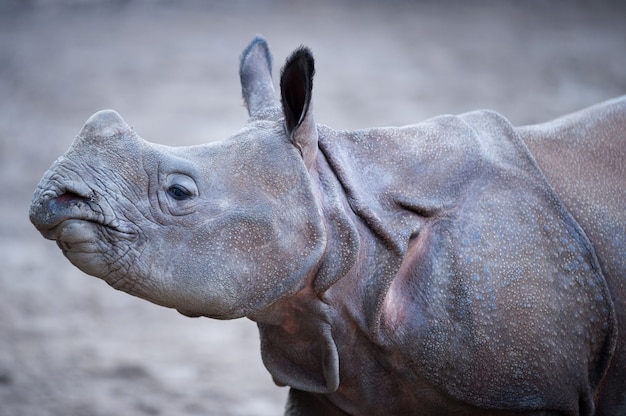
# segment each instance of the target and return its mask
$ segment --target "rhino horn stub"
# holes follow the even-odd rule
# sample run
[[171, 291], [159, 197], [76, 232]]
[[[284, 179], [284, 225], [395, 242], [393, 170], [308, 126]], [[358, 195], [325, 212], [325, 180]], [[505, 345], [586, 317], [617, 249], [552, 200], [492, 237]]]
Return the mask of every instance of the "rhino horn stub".
[[249, 113], [250, 117], [261, 117], [270, 110], [278, 110], [279, 108], [272, 81], [272, 59], [268, 44], [264, 38], [260, 36], [256, 36], [244, 51], [241, 56], [240, 65], [240, 79], [244, 101]]
[[87, 138], [96, 137], [111, 137], [130, 132], [131, 128], [115, 110], [103, 110], [96, 113], [89, 118], [82, 128], [79, 134], [79, 137]]
[[310, 50], [305, 47], [299, 47], [287, 60], [282, 70], [280, 82], [283, 112], [285, 117], [285, 128], [293, 143], [300, 151], [308, 168], [310, 168], [316, 156], [318, 140], [317, 128], [314, 120], [312, 108], [312, 99], [313, 77], [315, 72], [314, 59]]

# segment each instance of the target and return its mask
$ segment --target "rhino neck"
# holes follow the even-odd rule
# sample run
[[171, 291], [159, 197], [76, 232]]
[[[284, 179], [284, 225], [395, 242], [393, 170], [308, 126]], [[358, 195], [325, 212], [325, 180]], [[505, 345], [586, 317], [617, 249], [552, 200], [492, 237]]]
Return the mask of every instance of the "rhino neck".
[[[371, 250], [367, 249], [372, 245], [368, 234], [364, 230], [346, 198], [344, 190], [333, 169], [322, 154], [318, 154], [315, 165], [310, 174], [314, 196], [321, 214], [325, 244], [320, 262], [303, 283], [299, 292], [309, 294], [305, 296], [301, 296], [297, 298], [318, 301], [323, 298], [325, 293], [339, 281], [358, 272], [363, 266], [365, 261], [375, 260], [366, 255]], [[275, 318], [277, 310], [283, 308], [282, 300], [248, 317], [257, 322], [275, 325], [280, 323]], [[291, 299], [286, 299], [287, 303], [293, 303]]]
[[[360, 341], [365, 338], [371, 340], [377, 337], [382, 306], [389, 286], [399, 270], [407, 249], [407, 240], [419, 233], [421, 222], [414, 213], [409, 215], [398, 214], [394, 221], [390, 221], [389, 213], [383, 211], [379, 205], [371, 203], [356, 184], [369, 188], [361, 175], [354, 172], [352, 161], [341, 161], [342, 155], [319, 146], [323, 150], [318, 153], [311, 176], [315, 197], [322, 215], [326, 244], [323, 256], [316, 270], [310, 274], [298, 292], [282, 299], [250, 317], [257, 322], [260, 333], [263, 362], [277, 384], [291, 386], [300, 390], [326, 394], [334, 392], [338, 389], [340, 378], [339, 361], [341, 354], [357, 345], [370, 345]], [[322, 140], [342, 140], [337, 133], [323, 127], [319, 130]]]

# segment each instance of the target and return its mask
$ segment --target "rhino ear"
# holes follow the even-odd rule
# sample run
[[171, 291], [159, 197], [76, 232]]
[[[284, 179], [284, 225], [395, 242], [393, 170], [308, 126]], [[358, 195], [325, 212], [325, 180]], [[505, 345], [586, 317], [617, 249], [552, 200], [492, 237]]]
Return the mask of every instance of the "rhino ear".
[[268, 44], [264, 38], [256, 36], [242, 54], [240, 62], [240, 80], [242, 88], [242, 93], [248, 112], [251, 117], [260, 117], [266, 110], [271, 109], [278, 110], [278, 103], [276, 99], [271, 77], [272, 64], [272, 60]]
[[316, 127], [312, 112], [312, 92], [314, 71], [314, 60], [309, 48], [301, 47], [295, 51], [288, 59], [282, 71], [280, 84], [283, 110], [285, 118], [285, 128], [293, 143], [300, 151], [308, 168], [310, 168], [316, 156], [318, 136]]

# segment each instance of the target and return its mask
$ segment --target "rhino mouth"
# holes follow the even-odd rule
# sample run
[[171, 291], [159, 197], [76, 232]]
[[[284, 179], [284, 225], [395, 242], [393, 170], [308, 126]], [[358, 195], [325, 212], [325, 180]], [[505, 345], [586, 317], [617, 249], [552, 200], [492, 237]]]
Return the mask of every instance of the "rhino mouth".
[[31, 221], [45, 238], [56, 241], [60, 248], [64, 251], [70, 251], [84, 244], [103, 243], [103, 229], [109, 234], [107, 240], [114, 234], [118, 237], [123, 236], [127, 239], [134, 235], [133, 231], [122, 226], [119, 220], [112, 214], [112, 210], [105, 204], [98, 203], [97, 198], [94, 194], [87, 195], [71, 190], [65, 190], [56, 193], [44, 195], [35, 203], [31, 206], [30, 215]]

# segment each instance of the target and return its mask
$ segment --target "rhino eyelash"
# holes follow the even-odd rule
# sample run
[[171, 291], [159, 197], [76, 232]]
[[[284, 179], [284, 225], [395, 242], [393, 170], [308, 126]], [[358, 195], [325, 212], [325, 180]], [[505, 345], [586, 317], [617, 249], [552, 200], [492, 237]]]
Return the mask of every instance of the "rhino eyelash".
[[167, 189], [167, 193], [174, 199], [178, 201], [182, 201], [190, 198], [193, 196], [191, 192], [187, 189], [184, 187], [180, 185], [172, 185]]

